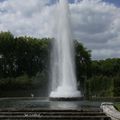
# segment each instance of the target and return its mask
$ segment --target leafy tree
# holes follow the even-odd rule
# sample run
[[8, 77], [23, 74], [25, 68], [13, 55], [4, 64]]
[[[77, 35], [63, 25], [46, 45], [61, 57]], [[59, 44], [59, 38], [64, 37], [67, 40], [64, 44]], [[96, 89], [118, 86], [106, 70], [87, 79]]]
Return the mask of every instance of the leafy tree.
[[120, 59], [118, 58], [113, 58], [113, 59], [99, 60], [92, 61], [92, 66], [91, 64], [92, 68], [91, 66], [92, 70], [91, 68], [92, 71], [92, 75], [94, 76], [95, 75], [101, 75], [110, 76], [114, 76], [119, 74], [120, 76]]
[[116, 97], [120, 96], [120, 76], [118, 75], [113, 78], [114, 80], [114, 96]]
[[76, 71], [78, 83], [79, 86], [80, 84], [79, 88], [85, 89], [85, 80], [87, 80], [91, 75], [90, 68], [91, 70], [91, 56], [90, 51], [85, 48], [82, 44], [77, 41], [74, 41], [75, 48], [75, 52], [76, 64]]
[[14, 64], [14, 59], [15, 45], [14, 36], [9, 32], [1, 32], [0, 35], [0, 75], [1, 73], [0, 77], [3, 77], [1, 76], [5, 77], [9, 76], [13, 76], [14, 71], [13, 66], [14, 66], [13, 62]]
[[113, 93], [114, 88], [113, 83], [114, 80], [109, 78], [110, 77], [104, 76], [95, 76], [91, 78], [87, 81], [87, 87], [88, 85], [87, 92], [89, 92], [89, 96], [102, 97], [109, 97], [107, 96], [112, 97], [113, 97], [114, 94]]
[[[87, 91], [90, 96], [94, 95], [92, 96], [94, 96], [96, 92], [96, 94], [99, 96], [110, 96], [108, 97], [114, 96], [118, 96], [116, 97], [120, 96], [120, 89], [119, 85], [120, 81], [120, 58], [115, 58], [111, 59], [101, 60], [96, 60], [92, 61], [91, 68], [92, 77], [88, 80], [86, 84], [87, 84], [88, 87], [89, 85], [89, 92], [87, 88]], [[95, 93], [94, 92], [92, 91], [95, 91]]]
[[[49, 63], [50, 45], [51, 39], [47, 38], [37, 39], [38, 38], [26, 37], [15, 37], [9, 32], [1, 32], [0, 35], [0, 76], [1, 80], [3, 80], [7, 79], [7, 81], [10, 81], [6, 78], [9, 78], [14, 79], [22, 76], [24, 78], [26, 78], [26, 82], [28, 81], [27, 77], [23, 76], [25, 75], [31, 77], [35, 76], [38, 72], [42, 73], [44, 70], [47, 77], [48, 73]], [[21, 81], [20, 78], [18, 81]], [[18, 85], [19, 82], [17, 82]]]

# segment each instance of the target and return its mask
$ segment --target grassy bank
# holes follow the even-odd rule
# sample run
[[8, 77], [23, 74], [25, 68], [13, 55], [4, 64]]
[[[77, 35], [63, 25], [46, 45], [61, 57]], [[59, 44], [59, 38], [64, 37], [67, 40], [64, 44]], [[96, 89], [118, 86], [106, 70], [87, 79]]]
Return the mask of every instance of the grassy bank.
[[115, 103], [115, 105], [114, 105], [117, 110], [120, 111], [120, 103]]

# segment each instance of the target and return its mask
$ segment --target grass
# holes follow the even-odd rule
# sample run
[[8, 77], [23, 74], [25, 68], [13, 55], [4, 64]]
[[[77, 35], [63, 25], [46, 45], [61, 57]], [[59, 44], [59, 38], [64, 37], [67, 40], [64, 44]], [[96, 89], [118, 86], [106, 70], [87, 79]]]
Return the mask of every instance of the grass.
[[119, 112], [120, 110], [120, 103], [116, 103], [114, 106]]

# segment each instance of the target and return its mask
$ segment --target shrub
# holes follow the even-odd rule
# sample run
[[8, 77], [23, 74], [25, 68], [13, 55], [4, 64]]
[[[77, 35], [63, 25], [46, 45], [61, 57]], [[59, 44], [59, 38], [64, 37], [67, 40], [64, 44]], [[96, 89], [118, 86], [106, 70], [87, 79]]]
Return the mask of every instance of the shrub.
[[[89, 92], [89, 96], [104, 97], [108, 97], [109, 95], [109, 97], [113, 96], [113, 90], [114, 88], [113, 83], [113, 79], [109, 77], [105, 76], [96, 76], [91, 78], [87, 81], [86, 85], [87, 83], [88, 88], [86, 88], [87, 90], [87, 92]], [[88, 95], [88, 93], [86, 94]]]
[[35, 75], [37, 76], [32, 77], [32, 85], [35, 87], [47, 86], [45, 85], [49, 82], [48, 81], [47, 73], [44, 71], [40, 72], [39, 72]]

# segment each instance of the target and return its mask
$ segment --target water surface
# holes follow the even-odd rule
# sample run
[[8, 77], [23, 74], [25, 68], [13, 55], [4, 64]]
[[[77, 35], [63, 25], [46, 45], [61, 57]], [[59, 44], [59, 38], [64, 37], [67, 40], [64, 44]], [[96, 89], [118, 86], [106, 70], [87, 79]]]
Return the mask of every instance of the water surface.
[[51, 101], [47, 98], [3, 98], [5, 99], [0, 99], [0, 106], [1, 110], [3, 108], [16, 108], [20, 109], [29, 108], [34, 108], [49, 109], [77, 109], [88, 108], [90, 109], [95, 108], [99, 108], [99, 107], [101, 104], [101, 102], [87, 101]]

